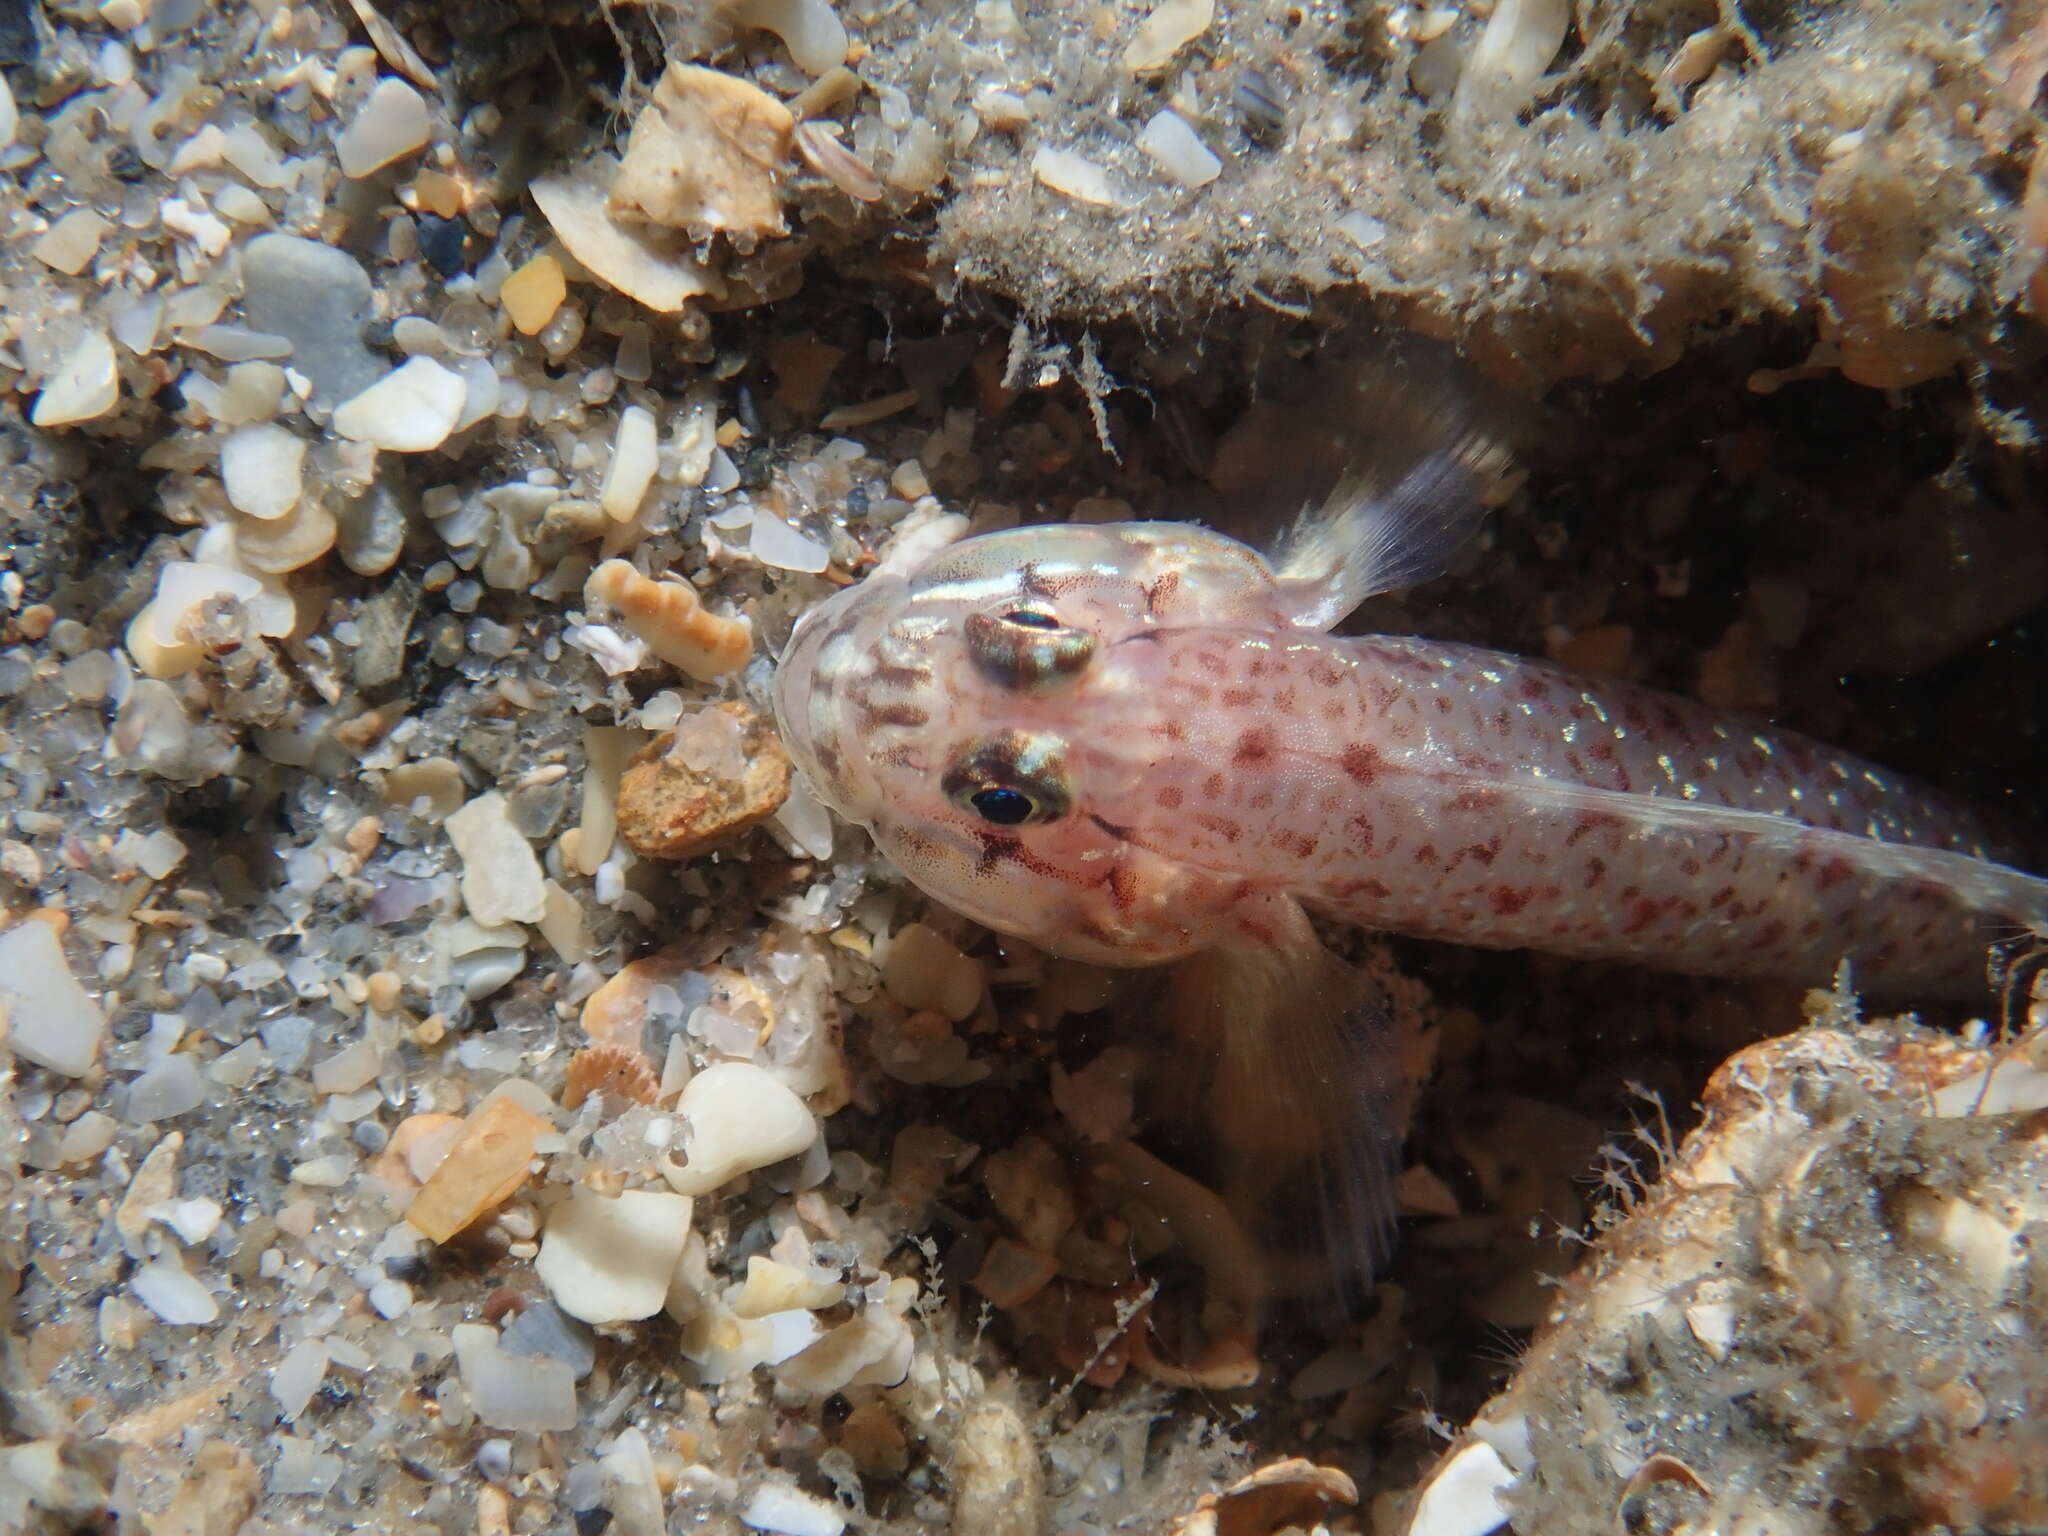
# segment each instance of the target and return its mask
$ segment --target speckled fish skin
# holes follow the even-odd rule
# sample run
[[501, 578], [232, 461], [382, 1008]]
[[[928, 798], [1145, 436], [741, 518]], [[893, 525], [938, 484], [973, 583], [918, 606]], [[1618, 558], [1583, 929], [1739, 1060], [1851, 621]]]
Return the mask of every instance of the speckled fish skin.
[[[1520, 947], [1687, 972], [1825, 983], [1846, 958], [1859, 987], [1957, 994], [1982, 985], [1987, 942], [2048, 921], [2048, 883], [1991, 861], [1973, 820], [1905, 778], [1790, 733], [1733, 722], [1689, 700], [1466, 647], [1400, 637], [1346, 638], [1319, 632], [1345, 610], [1314, 582], [1275, 574], [1254, 550], [1196, 527], [1158, 523], [1018, 529], [961, 541], [908, 576], [883, 576], [833, 597], [798, 628], [775, 686], [785, 741], [827, 804], [862, 825], [915, 883], [976, 920], [1061, 954], [1108, 964], [1159, 964], [1219, 944], [1257, 942], [1274, 898], [1377, 929], [1489, 947]], [[1032, 814], [1018, 825], [993, 824], [974, 809], [977, 787], [1027, 795]]]

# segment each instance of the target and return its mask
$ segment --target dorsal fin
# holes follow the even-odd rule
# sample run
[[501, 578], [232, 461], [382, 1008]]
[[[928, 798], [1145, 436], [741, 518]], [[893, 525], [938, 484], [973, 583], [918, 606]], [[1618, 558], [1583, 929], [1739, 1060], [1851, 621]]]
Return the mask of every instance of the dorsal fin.
[[1297, 624], [1327, 630], [1375, 593], [1413, 586], [1434, 577], [1477, 530], [1485, 514], [1489, 495], [1508, 466], [1505, 407], [1446, 350], [1410, 344], [1355, 367], [1349, 391], [1315, 410], [1344, 425], [1348, 467], [1326, 498], [1304, 509], [1267, 557], [1277, 577], [1301, 596]]

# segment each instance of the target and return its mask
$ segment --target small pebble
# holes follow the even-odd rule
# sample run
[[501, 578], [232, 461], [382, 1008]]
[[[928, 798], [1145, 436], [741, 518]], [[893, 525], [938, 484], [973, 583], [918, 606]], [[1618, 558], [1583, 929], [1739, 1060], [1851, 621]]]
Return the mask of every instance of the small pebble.
[[608, 1199], [581, 1187], [551, 1213], [533, 1269], [563, 1313], [594, 1325], [648, 1318], [660, 1310], [689, 1232], [693, 1201], [677, 1194], [629, 1190]]
[[472, 919], [488, 928], [510, 923], [539, 923], [546, 913], [545, 876], [531, 845], [511, 820], [509, 804], [503, 794], [492, 791], [473, 799], [445, 820], [448, 836], [463, 864], [462, 893]]
[[280, 425], [262, 423], [236, 428], [222, 443], [220, 459], [222, 481], [230, 503], [246, 515], [261, 519], [280, 518], [297, 504], [301, 493], [307, 445], [304, 440]]
[[416, 232], [421, 254], [442, 277], [453, 277], [467, 270], [466, 255], [467, 230], [461, 219], [428, 213], [416, 215]]
[[362, 327], [371, 307], [372, 283], [365, 269], [348, 253], [296, 236], [269, 232], [247, 242], [239, 251], [244, 287], [242, 307], [244, 321], [252, 330], [284, 337], [291, 344], [290, 368], [312, 384], [312, 402], [324, 406], [356, 395], [377, 382], [386, 373], [386, 363], [363, 342]]
[[130, 1287], [137, 1299], [163, 1322], [174, 1325], [199, 1326], [214, 1323], [220, 1315], [219, 1305], [209, 1290], [172, 1259], [159, 1259], [140, 1266], [130, 1278]]
[[709, 1194], [749, 1171], [792, 1157], [808, 1148], [816, 1133], [816, 1121], [801, 1099], [767, 1069], [744, 1062], [718, 1062], [696, 1075], [683, 1090], [676, 1110], [690, 1128], [685, 1147], [689, 1162], [682, 1168], [670, 1163], [662, 1171], [671, 1188], [682, 1194]]
[[43, 921], [24, 921], [0, 934], [0, 1001], [9, 1020], [8, 1047], [21, 1058], [71, 1078], [88, 1072], [97, 1058], [105, 1030], [104, 1012], [71, 973], [55, 930]]
[[119, 400], [119, 374], [111, 339], [104, 330], [89, 330], [64, 358], [44, 386], [31, 413], [31, 422], [38, 427], [52, 427], [93, 419], [111, 412]]
[[388, 77], [379, 81], [335, 143], [336, 155], [345, 176], [358, 179], [425, 146], [430, 130], [426, 102], [417, 90], [402, 81]]
[[568, 1366], [555, 1359], [511, 1356], [501, 1346], [496, 1329], [484, 1324], [458, 1324], [452, 1332], [462, 1382], [479, 1421], [491, 1427], [514, 1431], [565, 1431], [575, 1428], [578, 1419], [574, 1376]]
[[453, 431], [466, 402], [467, 388], [463, 378], [429, 357], [415, 357], [375, 384], [337, 406], [333, 416], [333, 429], [344, 437], [390, 451], [423, 452], [438, 448]]
[[499, 299], [515, 328], [523, 335], [536, 335], [551, 322], [567, 296], [566, 282], [559, 262], [551, 255], [543, 252], [512, 273], [501, 285]]
[[33, 245], [32, 254], [46, 265], [66, 275], [76, 275], [84, 270], [98, 253], [102, 241], [111, 227], [106, 219], [89, 207], [72, 210], [56, 221]]
[[190, 1055], [173, 1053], [149, 1068], [130, 1085], [126, 1117], [132, 1122], [156, 1122], [187, 1113], [199, 1107], [206, 1099], [206, 1081]]
[[1138, 145], [1170, 179], [1188, 188], [1199, 188], [1216, 179], [1221, 172], [1221, 161], [1203, 143], [1192, 127], [1178, 114], [1168, 109], [1159, 112], [1149, 121], [1137, 140]]
[[599, 497], [601, 507], [615, 522], [629, 522], [638, 512], [656, 472], [658, 461], [657, 425], [652, 412], [635, 404], [622, 412], [614, 438], [612, 456]]

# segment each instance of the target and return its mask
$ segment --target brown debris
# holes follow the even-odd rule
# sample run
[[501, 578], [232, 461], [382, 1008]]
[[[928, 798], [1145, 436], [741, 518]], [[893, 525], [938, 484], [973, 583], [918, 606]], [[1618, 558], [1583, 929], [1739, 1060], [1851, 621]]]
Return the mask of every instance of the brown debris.
[[1223, 1491], [1203, 1496], [1192, 1512], [1174, 1524], [1170, 1536], [1268, 1536], [1294, 1528], [1309, 1529], [1326, 1520], [1336, 1507], [1356, 1505], [1358, 1494], [1353, 1479], [1335, 1468], [1319, 1467], [1302, 1458], [1288, 1458], [1262, 1467]]
[[619, 832], [630, 848], [646, 858], [687, 859], [733, 839], [770, 818], [789, 795], [791, 760], [764, 719], [740, 703], [728, 702], [716, 706], [740, 721], [745, 768], [739, 780], [720, 780], [688, 767], [670, 749], [673, 733], [656, 740], [634, 757], [621, 782], [618, 806]]
[[999, 1309], [1010, 1310], [1027, 1302], [1053, 1280], [1059, 1269], [1058, 1261], [1051, 1256], [1008, 1238], [999, 1238], [990, 1246], [981, 1266], [971, 1281], [973, 1288]]
[[200, 1448], [191, 1474], [162, 1513], [143, 1517], [142, 1523], [149, 1536], [234, 1536], [253, 1515], [260, 1491], [258, 1469], [247, 1451], [215, 1438]]

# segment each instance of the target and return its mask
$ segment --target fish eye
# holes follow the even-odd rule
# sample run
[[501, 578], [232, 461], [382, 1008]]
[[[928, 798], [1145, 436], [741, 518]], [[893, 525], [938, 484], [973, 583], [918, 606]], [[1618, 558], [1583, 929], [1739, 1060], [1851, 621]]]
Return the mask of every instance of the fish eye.
[[983, 820], [998, 826], [1011, 826], [1020, 825], [1030, 820], [1037, 808], [1029, 796], [1019, 790], [1003, 787], [990, 787], [973, 792], [968, 798], [970, 805]]
[[1010, 827], [1053, 822], [1067, 815], [1073, 799], [1063, 743], [1057, 736], [1019, 731], [1007, 731], [969, 741], [955, 755], [942, 780], [942, 790], [953, 804], [991, 826]]
[[1096, 649], [1096, 637], [1087, 630], [1066, 626], [1053, 614], [1037, 607], [1013, 606], [994, 613], [973, 613], [965, 620], [965, 636], [970, 656], [983, 673], [1001, 686], [1020, 693], [1048, 692], [1075, 678], [1086, 668]]

